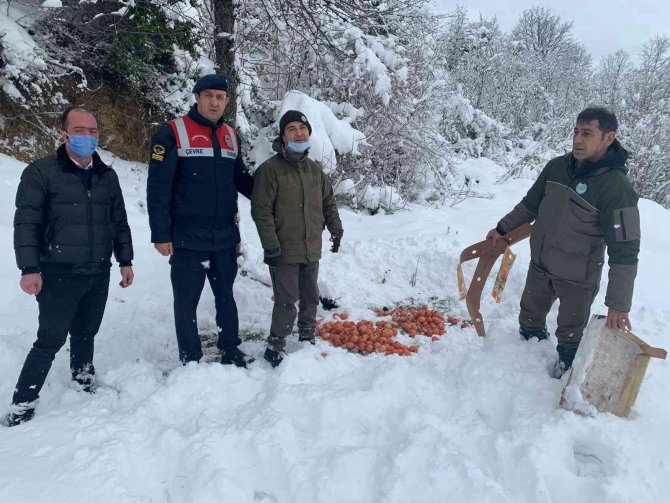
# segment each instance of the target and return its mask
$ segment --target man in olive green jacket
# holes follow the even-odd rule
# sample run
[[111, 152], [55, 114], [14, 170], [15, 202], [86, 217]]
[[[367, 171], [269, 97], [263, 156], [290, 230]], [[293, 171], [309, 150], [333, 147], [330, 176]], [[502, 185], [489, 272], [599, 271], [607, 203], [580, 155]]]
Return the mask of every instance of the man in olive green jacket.
[[269, 265], [275, 298], [268, 347], [263, 357], [275, 367], [281, 363], [287, 336], [291, 334], [297, 313], [295, 303], [299, 301], [300, 312], [298, 318], [299, 340], [314, 343], [317, 306], [319, 302], [318, 284], [318, 270], [322, 244], [322, 232], [326, 226], [331, 234], [332, 252], [338, 251], [343, 231], [331, 184], [319, 165], [308, 157], [309, 139], [312, 132], [311, 125], [303, 113], [291, 110], [285, 113], [280, 120], [280, 136], [273, 142], [274, 156], [262, 164], [255, 173], [251, 207], [251, 215], [255, 222], [264, 252], [264, 261]]
[[572, 152], [551, 160], [523, 199], [486, 237], [495, 240], [523, 223], [535, 221], [530, 239], [531, 261], [521, 302], [519, 318], [520, 334], [527, 340], [534, 338], [547, 339], [546, 316], [557, 297], [560, 301], [556, 330], [558, 359], [551, 374], [558, 379], [570, 367], [589, 319], [591, 305], [598, 291], [606, 247], [609, 259], [609, 278], [605, 302], [609, 309], [607, 323], [611, 329], [630, 330], [629, 318], [640, 245], [640, 225], [637, 204], [638, 198], [627, 177], [625, 163], [629, 154], [616, 139], [617, 120], [614, 114], [605, 108], [591, 106], [578, 115], [574, 131]]

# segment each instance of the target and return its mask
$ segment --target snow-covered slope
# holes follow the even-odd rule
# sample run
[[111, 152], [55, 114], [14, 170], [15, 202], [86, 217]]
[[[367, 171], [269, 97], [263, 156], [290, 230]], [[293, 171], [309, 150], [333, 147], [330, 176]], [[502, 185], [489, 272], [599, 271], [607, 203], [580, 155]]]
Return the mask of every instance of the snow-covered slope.
[[[288, 358], [275, 370], [261, 359], [264, 342], [250, 339], [242, 347], [258, 359], [246, 370], [209, 363], [181, 367], [177, 361], [168, 263], [151, 246], [144, 202], [145, 180], [142, 166], [114, 160], [122, 182], [135, 243], [135, 284], [125, 291], [112, 282], [107, 312], [97, 340], [95, 363], [103, 388], [94, 396], [76, 392], [69, 380], [67, 347], [59, 353], [42, 393], [35, 420], [15, 428], [0, 428], [0, 502], [280, 502], [284, 503], [405, 502], [662, 502], [670, 491], [670, 419], [670, 369], [667, 361], [652, 360], [632, 417], [624, 420], [607, 414], [588, 419], [557, 408], [562, 382], [548, 377], [555, 342], [521, 342], [517, 334], [517, 307], [529, 256], [526, 242], [516, 246], [519, 257], [507, 285], [504, 303], [496, 305], [487, 294], [482, 305], [490, 336], [480, 340], [472, 329], [451, 329], [439, 342], [420, 341], [420, 351], [411, 357], [358, 356], [319, 342], [304, 349], [292, 340]], [[345, 232], [340, 255], [326, 252], [321, 265], [321, 292], [335, 298], [352, 319], [375, 319], [369, 308], [410, 302], [427, 303], [455, 316], [465, 316], [465, 306], [457, 301], [455, 271], [459, 250], [478, 240], [518, 201], [531, 182], [525, 180], [493, 185], [501, 169], [488, 160], [471, 160], [463, 167], [492, 198], [472, 198], [453, 208], [414, 207], [392, 215], [367, 216], [342, 209]], [[34, 298], [20, 292], [12, 248], [13, 200], [22, 164], [4, 156], [0, 160], [0, 247], [5, 253], [0, 265], [0, 372], [0, 409], [9, 405], [16, 378], [37, 330], [37, 306]], [[636, 334], [654, 346], [668, 347], [670, 271], [666, 268], [670, 212], [648, 201], [641, 201], [643, 238], [632, 320]], [[269, 279], [246, 199], [240, 200], [245, 256], [235, 288], [242, 330], [248, 334], [267, 333], [272, 305]], [[214, 328], [213, 297], [206, 286], [200, 309], [200, 328]], [[602, 288], [593, 311], [604, 312]], [[416, 271], [416, 286], [409, 285]]]

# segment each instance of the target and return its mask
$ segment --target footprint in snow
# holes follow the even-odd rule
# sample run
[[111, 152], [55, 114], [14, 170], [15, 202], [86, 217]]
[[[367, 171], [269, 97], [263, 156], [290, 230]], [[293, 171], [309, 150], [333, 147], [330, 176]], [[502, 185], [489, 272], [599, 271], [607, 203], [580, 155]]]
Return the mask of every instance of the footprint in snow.
[[600, 453], [588, 446], [580, 444], [576, 444], [573, 448], [573, 451], [575, 459], [575, 467], [577, 476], [584, 477], [599, 478], [603, 478], [607, 476], [607, 472], [605, 464], [603, 461], [603, 453]]

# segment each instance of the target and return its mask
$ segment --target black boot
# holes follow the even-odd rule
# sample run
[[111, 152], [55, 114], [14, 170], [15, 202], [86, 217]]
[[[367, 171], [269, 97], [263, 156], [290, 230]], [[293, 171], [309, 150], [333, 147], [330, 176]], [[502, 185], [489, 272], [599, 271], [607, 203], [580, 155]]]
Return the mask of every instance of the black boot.
[[98, 385], [93, 381], [86, 382], [75, 379], [75, 382], [80, 386], [79, 389], [81, 391], [92, 395], [96, 393], [98, 389]]
[[313, 328], [300, 328], [299, 333], [298, 342], [307, 342], [311, 344], [311, 345], [315, 345], [315, 332]]
[[36, 405], [34, 401], [29, 403], [12, 404], [4, 419], [4, 425], [8, 427], [12, 427], [31, 420], [34, 416], [35, 407]]
[[527, 341], [533, 338], [537, 338], [539, 341], [548, 339], [549, 334], [546, 328], [540, 329], [533, 329], [535, 330], [526, 329], [519, 327], [519, 334]]
[[244, 353], [237, 347], [232, 348], [227, 350], [221, 350], [221, 364], [227, 365], [229, 364], [233, 364], [241, 368], [247, 368], [247, 365], [253, 362], [255, 360], [253, 358], [249, 357]]
[[84, 392], [91, 394], [95, 394], [98, 387], [95, 381], [95, 370], [92, 364], [87, 364], [81, 369], [71, 369], [72, 378], [80, 387], [79, 389]]
[[274, 369], [279, 366], [282, 361], [284, 356], [283, 352], [277, 351], [269, 347], [267, 347], [264, 354], [264, 359], [270, 363]]
[[579, 345], [566, 345], [558, 344], [557, 347], [558, 358], [552, 371], [552, 377], [559, 379], [563, 376], [565, 372], [571, 368]]

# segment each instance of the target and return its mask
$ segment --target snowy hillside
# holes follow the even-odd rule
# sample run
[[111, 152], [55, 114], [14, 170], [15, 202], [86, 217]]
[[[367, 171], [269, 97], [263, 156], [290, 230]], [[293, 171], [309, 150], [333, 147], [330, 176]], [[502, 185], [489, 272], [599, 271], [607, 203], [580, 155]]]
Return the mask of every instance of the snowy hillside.
[[[103, 326], [97, 337], [95, 363], [103, 388], [94, 396], [76, 392], [70, 382], [66, 347], [59, 353], [46, 383], [34, 421], [14, 428], [0, 428], [0, 502], [145, 502], [261, 502], [266, 503], [427, 502], [661, 502], [670, 491], [670, 362], [653, 360], [630, 419], [606, 415], [586, 419], [557, 407], [562, 383], [547, 376], [555, 354], [555, 340], [539, 343], [518, 340], [516, 315], [529, 257], [527, 242], [515, 246], [519, 257], [509, 279], [504, 303], [496, 305], [486, 291], [482, 312], [487, 319], [489, 336], [481, 340], [472, 328], [450, 328], [439, 341], [419, 340], [419, 352], [409, 357], [352, 354], [318, 340], [316, 347], [289, 344], [290, 355], [274, 370], [261, 358], [265, 343], [256, 336], [267, 332], [272, 305], [268, 274], [246, 199], [239, 200], [245, 255], [235, 287], [242, 331], [250, 337], [242, 347], [258, 359], [246, 370], [210, 363], [181, 367], [178, 363], [168, 262], [151, 247], [144, 201], [145, 179], [141, 166], [115, 160], [113, 165], [121, 177], [135, 243], [135, 285], [124, 291], [113, 280]], [[463, 171], [480, 180], [479, 191], [493, 194], [491, 199], [472, 198], [453, 208], [412, 207], [392, 215], [368, 216], [341, 209], [345, 232], [340, 254], [326, 252], [321, 265], [321, 292], [337, 299], [351, 320], [376, 319], [370, 308], [410, 303], [427, 304], [447, 314], [466, 318], [465, 305], [458, 302], [455, 273], [459, 250], [480, 239], [519, 199], [532, 182], [525, 180], [493, 185], [502, 169], [486, 159], [469, 160]], [[36, 300], [20, 291], [12, 248], [13, 200], [23, 164], [3, 156], [0, 160], [0, 249], [4, 250], [0, 312], [0, 411], [9, 405], [15, 380], [37, 330]], [[643, 230], [642, 251], [631, 320], [636, 334], [654, 346], [670, 347], [669, 269], [665, 265], [670, 244], [670, 212], [647, 200], [640, 202]], [[202, 331], [214, 328], [213, 297], [206, 286], [199, 311]], [[605, 313], [602, 287], [594, 311]], [[319, 310], [323, 320], [332, 320], [332, 313]], [[555, 309], [548, 328], [555, 330]], [[416, 286], [409, 285], [416, 270]]]

